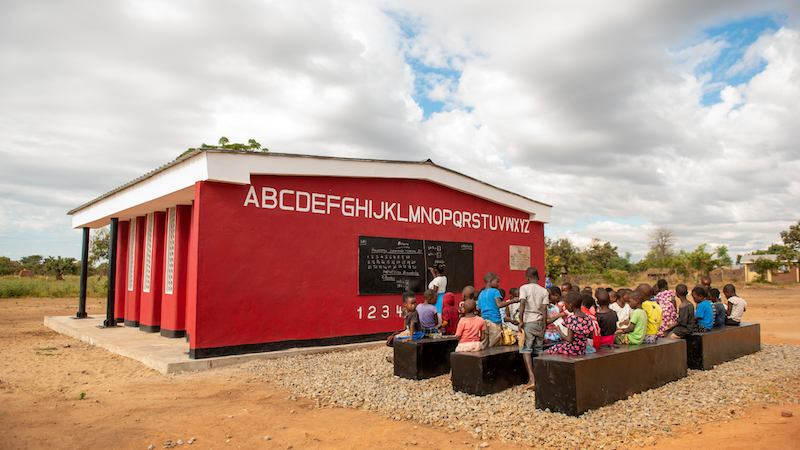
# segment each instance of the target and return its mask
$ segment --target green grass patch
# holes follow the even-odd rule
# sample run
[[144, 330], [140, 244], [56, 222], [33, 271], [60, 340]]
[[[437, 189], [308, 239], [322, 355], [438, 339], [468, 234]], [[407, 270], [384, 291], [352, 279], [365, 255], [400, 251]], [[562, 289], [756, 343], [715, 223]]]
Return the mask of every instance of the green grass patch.
[[[67, 298], [79, 296], [80, 276], [65, 276], [63, 280], [57, 281], [50, 277], [39, 276], [32, 278], [18, 278], [13, 276], [0, 277], [0, 298], [19, 298], [34, 297]], [[107, 297], [107, 286], [106, 277], [88, 277], [87, 284], [87, 297]]]

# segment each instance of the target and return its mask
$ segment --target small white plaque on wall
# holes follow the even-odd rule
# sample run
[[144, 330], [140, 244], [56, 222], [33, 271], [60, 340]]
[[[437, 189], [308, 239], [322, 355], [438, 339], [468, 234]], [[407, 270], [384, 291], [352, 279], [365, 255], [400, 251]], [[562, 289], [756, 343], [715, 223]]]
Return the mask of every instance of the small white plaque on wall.
[[510, 270], [527, 270], [531, 265], [530, 247], [526, 246], [518, 246], [512, 245], [509, 247], [510, 263]]

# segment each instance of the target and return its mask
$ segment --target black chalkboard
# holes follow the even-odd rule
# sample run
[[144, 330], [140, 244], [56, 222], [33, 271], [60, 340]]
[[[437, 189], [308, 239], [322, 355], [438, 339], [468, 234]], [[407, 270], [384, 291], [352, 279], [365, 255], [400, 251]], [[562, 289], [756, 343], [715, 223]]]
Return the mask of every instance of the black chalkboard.
[[433, 278], [428, 268], [437, 262], [446, 264], [445, 276], [448, 280], [447, 291], [459, 292], [467, 285], [474, 285], [473, 243], [467, 243], [379, 237], [359, 236], [359, 295], [390, 294], [399, 294], [408, 290], [421, 294]]
[[401, 294], [405, 291], [424, 292], [426, 264], [425, 266], [424, 244], [422, 240], [359, 236], [359, 295], [380, 294]]
[[[464, 287], [470, 285], [474, 286], [474, 245], [470, 243], [439, 241], [431, 241], [425, 240], [426, 264], [426, 268], [435, 265], [433, 264], [442, 263], [446, 265], [444, 275], [447, 279], [447, 291], [457, 293], [461, 292]], [[434, 276], [426, 269], [426, 288]]]

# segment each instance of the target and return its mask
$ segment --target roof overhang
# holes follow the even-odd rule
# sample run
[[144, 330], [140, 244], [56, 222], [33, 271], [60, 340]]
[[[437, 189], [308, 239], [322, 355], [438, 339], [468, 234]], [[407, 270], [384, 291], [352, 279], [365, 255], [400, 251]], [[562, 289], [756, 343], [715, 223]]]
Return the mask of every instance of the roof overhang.
[[95, 199], [69, 212], [74, 228], [98, 228], [109, 224], [112, 217], [125, 220], [177, 205], [191, 204], [194, 199], [194, 186], [197, 181], [213, 181], [245, 185], [251, 184], [251, 175], [319, 176], [330, 177], [416, 179], [429, 181], [527, 213], [530, 220], [547, 223], [551, 220], [551, 206], [496, 187], [435, 164], [429, 160], [420, 162], [394, 161], [325, 157], [291, 154], [259, 153], [212, 149], [198, 149], [176, 160]]

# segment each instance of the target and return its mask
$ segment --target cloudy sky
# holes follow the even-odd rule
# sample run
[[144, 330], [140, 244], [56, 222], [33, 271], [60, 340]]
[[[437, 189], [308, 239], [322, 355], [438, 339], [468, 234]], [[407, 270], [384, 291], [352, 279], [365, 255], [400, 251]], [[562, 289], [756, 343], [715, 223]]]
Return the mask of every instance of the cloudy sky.
[[72, 230], [67, 211], [171, 160], [186, 149], [227, 136], [234, 143], [254, 138], [274, 152], [410, 160], [432, 159], [436, 163], [554, 206], [548, 237], [568, 236], [580, 245], [597, 236], [640, 258], [648, 250], [647, 231], [660, 225], [675, 228], [679, 248], [690, 250], [703, 243], [728, 246], [737, 255], [779, 242], [779, 232], [800, 219], [800, 2], [792, 1], [451, 1], [329, 1], [307, 2], [235, 1], [5, 1], [0, 2], [0, 254], [14, 259], [31, 254], [80, 256], [80, 231]]

